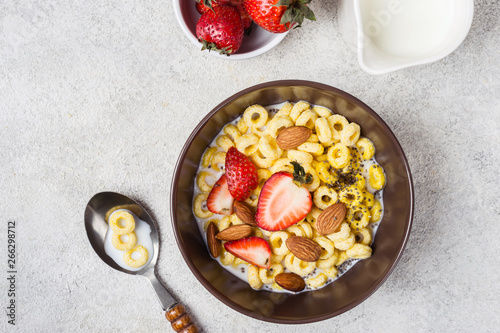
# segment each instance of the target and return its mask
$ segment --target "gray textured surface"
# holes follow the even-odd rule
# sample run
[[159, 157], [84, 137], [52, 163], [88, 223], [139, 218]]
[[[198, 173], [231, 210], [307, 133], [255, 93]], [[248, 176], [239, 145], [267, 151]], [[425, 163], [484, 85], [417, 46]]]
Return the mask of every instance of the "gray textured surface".
[[[3, 0], [0, 4], [0, 303], [0, 331], [39, 332], [97, 331], [102, 332], [169, 331], [155, 296], [145, 280], [112, 270], [99, 260], [87, 242], [82, 217], [86, 202], [96, 192], [111, 189], [145, 201], [161, 225], [162, 242], [159, 272], [207, 332], [360, 332], [444, 331], [453, 332], [498, 332], [500, 325], [500, 242], [499, 125], [500, 56], [499, 1], [478, 0], [472, 30], [462, 46], [443, 61], [374, 78], [364, 73], [338, 34], [334, 21], [336, 1], [315, 0], [313, 6], [319, 21], [289, 34], [279, 46], [262, 56], [247, 61], [230, 61], [209, 56], [189, 43], [175, 21], [171, 1], [119, 1]], [[338, 317], [315, 324], [286, 326], [264, 323], [236, 313], [211, 296], [192, 275], [177, 250], [169, 220], [169, 188], [175, 161], [186, 138], [202, 117], [219, 102], [243, 88], [265, 81], [294, 78], [312, 80], [333, 85], [358, 97], [376, 110], [394, 131], [408, 157], [414, 178], [416, 199], [415, 221], [408, 246], [394, 273], [374, 295], [358, 307]], [[17, 326], [8, 326], [4, 308], [7, 304], [6, 221], [17, 220], [18, 279], [17, 284]]]

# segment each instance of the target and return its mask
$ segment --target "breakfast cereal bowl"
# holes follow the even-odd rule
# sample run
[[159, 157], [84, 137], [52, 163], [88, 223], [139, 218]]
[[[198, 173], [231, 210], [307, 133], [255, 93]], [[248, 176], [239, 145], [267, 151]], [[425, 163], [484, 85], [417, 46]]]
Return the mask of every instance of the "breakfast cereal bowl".
[[[171, 211], [174, 233], [182, 256], [193, 273], [205, 288], [226, 305], [243, 314], [264, 321], [287, 324], [310, 323], [334, 317], [358, 305], [374, 293], [389, 276], [401, 256], [410, 233], [414, 204], [412, 179], [406, 158], [395, 136], [381, 118], [369, 107], [354, 97], [336, 88], [322, 84], [308, 81], [289, 80], [264, 83], [244, 90], [223, 101], [204, 118], [189, 137], [179, 157], [172, 182], [171, 195]], [[376, 148], [376, 161], [385, 169], [386, 183], [383, 194], [384, 215], [372, 244], [373, 254], [367, 259], [359, 261], [336, 280], [319, 289], [298, 293], [280, 293], [267, 290], [255, 290], [246, 282], [232, 274], [211, 257], [193, 211], [193, 198], [195, 186], [195, 179], [201, 159], [207, 147], [226, 124], [241, 116], [247, 107], [256, 104], [266, 106], [287, 102], [307, 101], [312, 104], [323, 106], [361, 126], [362, 135], [372, 141]]]
[[[226, 59], [235, 60], [248, 59], [262, 54], [270, 50], [280, 43], [288, 33], [272, 33], [265, 30], [258, 26], [254, 23], [250, 34], [244, 36], [243, 42], [239, 50], [230, 56], [222, 55], [214, 51], [203, 51], [213, 56]], [[195, 0], [173, 0], [175, 14], [180, 27], [188, 39], [194, 44], [193, 51], [201, 50], [202, 45], [198, 40], [196, 34], [196, 25], [200, 16], [195, 7]]]

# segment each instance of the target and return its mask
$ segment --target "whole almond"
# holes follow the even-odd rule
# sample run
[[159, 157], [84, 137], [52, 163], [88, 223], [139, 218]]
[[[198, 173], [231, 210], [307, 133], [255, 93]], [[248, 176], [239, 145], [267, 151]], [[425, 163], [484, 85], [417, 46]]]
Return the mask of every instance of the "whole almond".
[[291, 236], [286, 241], [286, 245], [295, 257], [307, 262], [314, 262], [318, 260], [321, 255], [322, 250], [321, 246], [312, 240], [305, 237], [295, 236]]
[[213, 221], [208, 225], [207, 230], [207, 240], [208, 248], [210, 253], [213, 258], [217, 258], [219, 256], [221, 249], [221, 244], [220, 240], [216, 239], [216, 236], [219, 232], [218, 228]]
[[297, 147], [308, 140], [312, 133], [312, 130], [306, 127], [302, 126], [292, 126], [282, 130], [277, 137], [276, 140], [279, 147], [284, 150], [289, 149], [293, 149]]
[[242, 222], [251, 226], [255, 226], [256, 227], [257, 225], [255, 221], [255, 214], [253, 210], [244, 202], [240, 201], [235, 201], [233, 205], [233, 210], [236, 215]]
[[302, 291], [305, 287], [305, 283], [302, 277], [297, 274], [293, 273], [280, 273], [275, 276], [275, 282], [283, 288], [291, 291], [296, 292]]
[[336, 203], [326, 208], [325, 210], [321, 212], [316, 221], [316, 230], [322, 235], [328, 235], [337, 231], [344, 219], [346, 214], [346, 207], [344, 203]]
[[252, 227], [246, 224], [241, 224], [239, 225], [234, 225], [227, 228], [218, 233], [216, 236], [217, 239], [223, 241], [232, 241], [241, 239], [247, 237], [252, 233]]

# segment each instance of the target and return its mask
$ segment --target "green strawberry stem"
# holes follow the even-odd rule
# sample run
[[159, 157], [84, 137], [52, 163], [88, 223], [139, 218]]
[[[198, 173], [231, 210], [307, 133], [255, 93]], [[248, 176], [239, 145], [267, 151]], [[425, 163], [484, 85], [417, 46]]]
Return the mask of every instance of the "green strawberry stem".
[[200, 40], [201, 44], [202, 42], [202, 48], [201, 50], [215, 51], [221, 53], [219, 54], [228, 56], [232, 53], [232, 49], [231, 49], [228, 47], [223, 48], [221, 49], [217, 47], [215, 43], [211, 43], [205, 40], [201, 39]]
[[300, 27], [303, 22], [305, 18], [312, 21], [316, 21], [315, 15], [311, 9], [307, 5], [313, 0], [280, 0], [273, 6], [285, 6], [288, 8], [284, 13], [281, 18], [280, 24], [290, 23], [290, 25], [297, 23], [296, 28]]
[[310, 174], [306, 174], [304, 168], [298, 163], [292, 160], [291, 164], [294, 168], [293, 180], [298, 182], [302, 184], [308, 184], [312, 182], [313, 178]]

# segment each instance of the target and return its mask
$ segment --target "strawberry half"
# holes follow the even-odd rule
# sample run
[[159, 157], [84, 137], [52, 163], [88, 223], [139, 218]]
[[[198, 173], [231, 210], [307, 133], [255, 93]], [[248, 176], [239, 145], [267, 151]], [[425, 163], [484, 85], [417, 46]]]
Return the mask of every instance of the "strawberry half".
[[271, 265], [271, 249], [267, 241], [259, 237], [249, 237], [238, 240], [224, 243], [224, 246], [227, 251], [237, 257], [251, 264], [265, 269], [269, 269]]
[[244, 0], [244, 6], [247, 12], [255, 23], [267, 30], [274, 33], [282, 33], [287, 31], [294, 26], [300, 27], [303, 22], [304, 18], [314, 21], [316, 20], [315, 16], [311, 9], [307, 6], [312, 0]]
[[224, 173], [214, 185], [207, 199], [207, 207], [209, 211], [216, 214], [227, 215], [231, 215], [233, 212], [233, 205], [234, 199], [228, 189], [227, 177]]
[[237, 51], [240, 47], [242, 43], [244, 32], [242, 19], [237, 9], [236, 8], [224, 5], [217, 5], [211, 10], [206, 11], [199, 19], [196, 26], [196, 34], [198, 39], [203, 45], [202, 50], [208, 49], [210, 51], [214, 50], [222, 54], [228, 55]]
[[264, 230], [273, 231], [282, 230], [298, 222], [304, 218], [312, 208], [312, 200], [309, 191], [303, 186], [294, 182], [294, 176], [290, 173], [284, 171], [273, 174], [265, 183], [260, 193], [255, 217], [257, 225]]
[[231, 147], [226, 154], [225, 165], [229, 191], [236, 200], [243, 201], [247, 199], [255, 188], [258, 186], [258, 177], [256, 168], [249, 158], [240, 152], [235, 147]]

